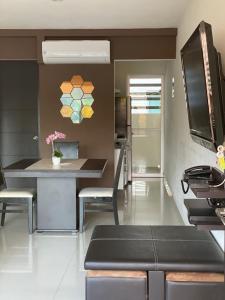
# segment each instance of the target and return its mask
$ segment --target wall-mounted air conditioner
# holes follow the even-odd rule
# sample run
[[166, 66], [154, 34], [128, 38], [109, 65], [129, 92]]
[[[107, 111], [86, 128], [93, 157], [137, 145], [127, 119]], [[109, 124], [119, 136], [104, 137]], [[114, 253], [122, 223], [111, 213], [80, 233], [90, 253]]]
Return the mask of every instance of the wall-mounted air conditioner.
[[43, 62], [46, 64], [105, 64], [110, 63], [110, 41], [106, 40], [62, 40], [52, 41], [48, 40], [42, 42], [42, 50]]

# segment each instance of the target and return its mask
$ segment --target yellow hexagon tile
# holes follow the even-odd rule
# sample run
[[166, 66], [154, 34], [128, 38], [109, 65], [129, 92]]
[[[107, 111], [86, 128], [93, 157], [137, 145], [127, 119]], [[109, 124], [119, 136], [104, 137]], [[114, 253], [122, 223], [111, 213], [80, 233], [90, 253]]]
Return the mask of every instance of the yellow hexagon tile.
[[65, 94], [70, 94], [73, 88], [73, 84], [72, 86], [71, 82], [67, 81], [64, 81], [61, 85], [60, 87], [61, 91]]
[[81, 111], [81, 115], [82, 113], [83, 118], [91, 118], [94, 112], [91, 106], [83, 106], [82, 110]]
[[93, 92], [94, 88], [93, 83], [91, 82], [85, 81], [82, 85], [81, 87], [85, 95], [86, 94], [91, 94]]
[[71, 85], [72, 83], [73, 87], [81, 87], [81, 85], [82, 85], [84, 81], [82, 77], [79, 75], [74, 75], [71, 80]]
[[73, 108], [72, 110], [71, 106], [67, 106], [65, 105], [61, 108], [60, 112], [63, 117], [65, 117], [70, 118], [73, 112]]

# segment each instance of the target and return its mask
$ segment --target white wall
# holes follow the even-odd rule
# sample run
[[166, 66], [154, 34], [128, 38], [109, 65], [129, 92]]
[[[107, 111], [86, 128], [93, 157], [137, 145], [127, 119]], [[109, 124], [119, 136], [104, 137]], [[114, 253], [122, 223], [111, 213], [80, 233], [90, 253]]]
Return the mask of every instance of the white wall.
[[127, 78], [128, 76], [153, 75], [157, 75], [161, 76], [165, 74], [167, 68], [168, 60], [150, 60], [142, 61], [144, 60], [140, 61], [116, 61], [115, 64], [115, 87], [121, 91], [121, 95], [124, 96], [128, 96], [127, 93]]
[[[225, 71], [225, 19], [224, 15], [225, 9], [225, 0], [190, 0], [185, 12], [178, 27], [177, 46], [177, 58], [175, 62], [171, 62], [167, 69], [168, 78], [175, 77], [175, 99], [168, 98], [165, 107], [166, 114], [165, 123], [165, 171], [166, 175], [178, 208], [184, 220], [188, 225], [186, 209], [183, 203], [184, 196], [181, 189], [180, 180], [184, 169], [194, 165], [206, 164], [216, 166], [216, 157], [215, 153], [211, 152], [192, 141], [189, 132], [188, 120], [185, 102], [185, 98], [182, 77], [180, 54], [180, 50], [183, 46], [194, 30], [202, 20], [206, 21], [212, 25], [214, 40], [214, 44], [218, 51], [222, 53], [223, 67]], [[217, 238], [223, 248], [224, 242], [224, 236], [223, 232], [216, 232]], [[166, 85], [170, 87], [170, 78]], [[194, 196], [189, 193], [189, 197]]]

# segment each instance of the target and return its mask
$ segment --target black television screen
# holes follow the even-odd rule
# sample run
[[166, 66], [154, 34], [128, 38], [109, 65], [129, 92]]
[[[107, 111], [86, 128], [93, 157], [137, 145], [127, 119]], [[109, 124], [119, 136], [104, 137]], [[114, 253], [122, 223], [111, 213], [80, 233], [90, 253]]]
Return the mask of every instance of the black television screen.
[[213, 40], [211, 26], [205, 22], [201, 22], [181, 51], [184, 81], [188, 113], [190, 130], [191, 135], [194, 140], [204, 146], [214, 151], [218, 145], [223, 143], [224, 139], [224, 130], [223, 91], [222, 93], [223, 82], [220, 62], [218, 58], [218, 54], [213, 44]]

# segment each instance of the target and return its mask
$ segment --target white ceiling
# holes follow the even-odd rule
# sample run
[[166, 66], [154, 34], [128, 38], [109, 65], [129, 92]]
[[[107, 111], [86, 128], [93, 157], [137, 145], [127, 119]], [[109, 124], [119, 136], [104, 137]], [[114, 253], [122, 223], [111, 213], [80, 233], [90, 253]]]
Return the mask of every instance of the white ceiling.
[[0, 0], [0, 28], [19, 28], [23, 29], [42, 28], [130, 28], [152, 28], [173, 27], [177, 26], [185, 8], [189, 0]]

